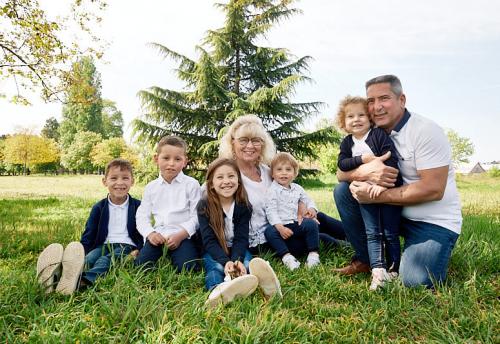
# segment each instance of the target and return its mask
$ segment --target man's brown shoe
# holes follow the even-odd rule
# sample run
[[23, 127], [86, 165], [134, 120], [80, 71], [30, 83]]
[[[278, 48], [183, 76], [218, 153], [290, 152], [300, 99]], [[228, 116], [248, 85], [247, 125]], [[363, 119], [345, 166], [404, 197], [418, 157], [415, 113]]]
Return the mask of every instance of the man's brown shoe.
[[364, 263], [358, 260], [353, 260], [350, 264], [342, 268], [337, 268], [332, 271], [337, 272], [344, 275], [351, 275], [359, 273], [366, 273], [370, 272], [370, 268], [369, 264]]

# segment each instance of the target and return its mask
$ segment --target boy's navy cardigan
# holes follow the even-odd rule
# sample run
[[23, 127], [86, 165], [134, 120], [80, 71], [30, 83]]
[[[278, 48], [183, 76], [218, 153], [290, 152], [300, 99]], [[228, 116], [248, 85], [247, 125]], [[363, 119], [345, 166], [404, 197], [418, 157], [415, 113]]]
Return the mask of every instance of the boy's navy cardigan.
[[[89, 253], [91, 250], [104, 243], [108, 235], [109, 213], [109, 202], [107, 197], [93, 206], [85, 227], [85, 230], [81, 238], [81, 243], [85, 250], [85, 254]], [[136, 228], [136, 221], [135, 217], [137, 209], [140, 205], [141, 201], [134, 198], [129, 195], [127, 226], [129, 236], [137, 248], [141, 249], [143, 245], [143, 238]]]
[[[385, 165], [393, 167], [399, 170], [398, 163], [398, 154], [393, 142], [385, 131], [380, 128], [372, 128], [365, 141], [376, 157], [383, 156], [387, 151], [391, 151], [391, 157], [384, 162]], [[344, 172], [353, 170], [363, 164], [361, 156], [352, 157], [352, 149], [354, 142], [351, 134], [345, 137], [340, 146], [340, 152], [338, 158], [338, 168]], [[399, 172], [396, 183], [396, 187], [402, 185], [402, 176]]]
[[211, 226], [210, 226], [208, 217], [204, 212], [207, 205], [206, 198], [199, 201], [197, 208], [199, 224], [199, 228], [202, 239], [204, 251], [209, 254], [212, 258], [223, 266], [223, 268], [228, 261], [238, 261], [243, 262], [247, 250], [249, 246], [249, 225], [252, 212], [250, 207], [244, 204], [235, 203], [233, 215], [234, 233], [233, 244], [229, 251], [230, 253], [228, 257], [221, 246]]

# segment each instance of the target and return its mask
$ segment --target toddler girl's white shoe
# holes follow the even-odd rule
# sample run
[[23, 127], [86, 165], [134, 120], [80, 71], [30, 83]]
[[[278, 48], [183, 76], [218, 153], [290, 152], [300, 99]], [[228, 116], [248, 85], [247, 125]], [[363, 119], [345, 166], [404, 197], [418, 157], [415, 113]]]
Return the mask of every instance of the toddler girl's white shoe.
[[320, 264], [320, 260], [319, 255], [317, 252], [310, 252], [308, 255], [306, 262], [306, 266], [309, 268], [313, 268], [319, 265]]
[[289, 253], [287, 253], [282, 257], [282, 261], [286, 267], [292, 271], [300, 267], [300, 263], [294, 256]]
[[247, 274], [236, 278], [229, 281], [223, 282], [216, 286], [209, 295], [205, 305], [210, 308], [214, 308], [220, 304], [227, 304], [231, 302], [238, 297], [245, 297], [251, 295], [256, 289], [258, 285], [258, 278], [255, 276]]
[[61, 264], [63, 257], [63, 252], [64, 250], [62, 245], [58, 243], [54, 243], [47, 246], [42, 252], [39, 256], [37, 262], [37, 277], [38, 281], [44, 288], [46, 293], [54, 292], [54, 286], [56, 283], [56, 278], [61, 272]]
[[385, 268], [373, 268], [372, 271], [372, 280], [370, 285], [369, 290], [374, 291], [378, 289], [379, 287], [383, 287], [386, 281], [390, 281], [391, 277], [387, 272]]
[[263, 293], [265, 298], [268, 299], [275, 295], [282, 297], [280, 283], [275, 273], [270, 264], [266, 260], [259, 258], [253, 258], [249, 264], [249, 269], [250, 273], [258, 278], [258, 284], [261, 289]]

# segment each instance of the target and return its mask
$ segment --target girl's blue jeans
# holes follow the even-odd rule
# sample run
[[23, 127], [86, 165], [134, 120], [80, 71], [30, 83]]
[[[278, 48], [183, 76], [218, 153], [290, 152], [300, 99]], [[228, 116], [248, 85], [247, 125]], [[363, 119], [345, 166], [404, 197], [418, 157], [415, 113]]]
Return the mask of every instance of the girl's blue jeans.
[[[205, 276], [205, 285], [207, 290], [211, 290], [224, 281], [225, 274], [224, 273], [224, 266], [215, 260], [208, 253], [204, 253], [203, 258], [204, 266], [206, 275]], [[251, 253], [247, 250], [245, 254], [243, 263], [248, 273], [249, 269], [249, 261], [253, 258]]]

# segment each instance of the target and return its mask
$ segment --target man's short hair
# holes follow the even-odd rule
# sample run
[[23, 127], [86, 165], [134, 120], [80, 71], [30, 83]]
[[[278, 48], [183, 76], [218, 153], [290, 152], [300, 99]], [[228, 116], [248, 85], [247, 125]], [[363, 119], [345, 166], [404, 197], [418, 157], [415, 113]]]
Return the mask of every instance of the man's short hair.
[[383, 75], [371, 79], [366, 82], [365, 85], [365, 89], [367, 90], [369, 86], [376, 84], [385, 83], [389, 83], [391, 88], [391, 91], [397, 96], [399, 96], [403, 94], [403, 90], [401, 82], [397, 76], [393, 75]]
[[156, 154], [160, 154], [162, 146], [169, 145], [181, 148], [183, 149], [185, 156], [187, 153], [187, 143], [180, 137], [172, 135], [168, 135], [170, 136], [165, 136], [161, 138], [157, 145]]
[[121, 171], [126, 171], [130, 172], [130, 173], [133, 178], [133, 168], [130, 162], [127, 160], [121, 158], [117, 158], [112, 160], [106, 165], [104, 178], [105, 177], [106, 178], [111, 168], [119, 167]]
[[296, 176], [298, 175], [299, 169], [299, 164], [295, 158], [289, 153], [285, 152], [278, 152], [275, 156], [271, 162], [271, 172], [273, 172], [275, 167], [280, 164], [285, 163], [289, 163], [292, 167], [294, 169], [295, 175]]

